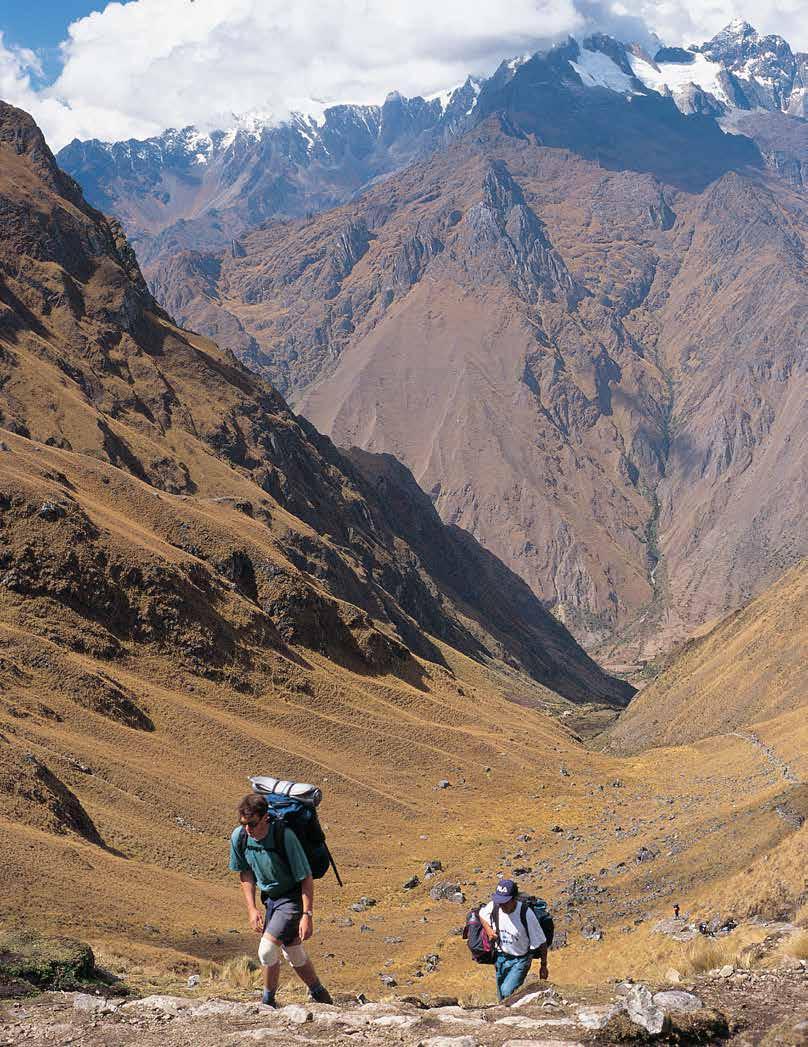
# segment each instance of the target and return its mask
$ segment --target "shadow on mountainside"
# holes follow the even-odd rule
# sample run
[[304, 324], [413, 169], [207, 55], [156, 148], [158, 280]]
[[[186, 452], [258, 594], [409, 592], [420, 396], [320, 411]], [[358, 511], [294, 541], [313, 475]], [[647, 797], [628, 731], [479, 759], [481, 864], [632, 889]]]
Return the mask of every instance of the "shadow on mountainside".
[[487, 86], [481, 93], [478, 103], [479, 121], [498, 114], [502, 131], [507, 134], [533, 134], [541, 146], [567, 149], [612, 171], [631, 170], [652, 175], [662, 182], [690, 193], [700, 192], [728, 171], [765, 167], [758, 147], [746, 136], [725, 134], [712, 117], [682, 114], [671, 99], [654, 93], [625, 96], [607, 89], [583, 87], [572, 75], [560, 48], [545, 56], [537, 55], [520, 67], [510, 82], [503, 87]]
[[[429, 497], [418, 486], [410, 471], [391, 455], [375, 454], [353, 447], [342, 452], [377, 492], [379, 503], [386, 508], [385, 523], [393, 533], [405, 539], [417, 553], [433, 578], [462, 605], [474, 646], [470, 655], [483, 662], [497, 656], [515, 667], [521, 661], [538, 681], [573, 702], [603, 702], [618, 708], [627, 705], [635, 691], [631, 685], [608, 676], [580, 650], [574, 667], [569, 658], [574, 643], [565, 628], [547, 611], [528, 585], [470, 534], [455, 525], [443, 525]], [[492, 651], [479, 639], [483, 628], [502, 645], [500, 652]]]

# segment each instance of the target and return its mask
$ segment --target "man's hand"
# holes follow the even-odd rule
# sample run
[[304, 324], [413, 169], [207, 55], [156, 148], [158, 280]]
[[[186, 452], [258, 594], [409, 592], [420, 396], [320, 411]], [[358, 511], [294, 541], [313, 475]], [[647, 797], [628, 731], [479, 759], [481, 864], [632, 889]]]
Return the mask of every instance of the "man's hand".
[[540, 970], [539, 975], [541, 980], [547, 980], [549, 976], [548, 967], [546, 961], [543, 960], [540, 965]]
[[305, 941], [312, 937], [313, 929], [313, 917], [305, 914], [301, 916], [299, 927], [299, 934], [301, 941]]
[[253, 908], [249, 913], [249, 922], [252, 930], [259, 934], [263, 933], [265, 918], [264, 914], [257, 908]]

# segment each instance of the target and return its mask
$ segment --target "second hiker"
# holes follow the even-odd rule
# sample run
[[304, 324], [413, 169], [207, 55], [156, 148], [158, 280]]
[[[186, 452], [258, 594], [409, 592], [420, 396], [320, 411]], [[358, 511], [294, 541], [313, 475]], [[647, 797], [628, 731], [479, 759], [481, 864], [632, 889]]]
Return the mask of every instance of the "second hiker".
[[538, 918], [530, 904], [519, 899], [517, 886], [512, 879], [501, 879], [489, 903], [480, 908], [479, 916], [488, 937], [496, 943], [497, 952], [495, 970], [498, 1000], [503, 1000], [517, 990], [524, 982], [534, 957], [538, 956], [540, 960], [540, 977], [545, 980], [548, 976], [547, 957], [548, 948], [547, 940]]
[[[279, 980], [281, 957], [285, 958], [308, 988], [310, 1000], [323, 1003], [332, 1003], [330, 995], [320, 981], [302, 943], [310, 938], [313, 932], [314, 886], [310, 864], [294, 831], [273, 820], [265, 797], [256, 792], [244, 797], [238, 805], [239, 824], [231, 835], [229, 869], [238, 872], [252, 930], [261, 935], [258, 952], [263, 969], [263, 1003], [275, 1007], [275, 995]], [[267, 913], [257, 907], [255, 896], [256, 885]]]

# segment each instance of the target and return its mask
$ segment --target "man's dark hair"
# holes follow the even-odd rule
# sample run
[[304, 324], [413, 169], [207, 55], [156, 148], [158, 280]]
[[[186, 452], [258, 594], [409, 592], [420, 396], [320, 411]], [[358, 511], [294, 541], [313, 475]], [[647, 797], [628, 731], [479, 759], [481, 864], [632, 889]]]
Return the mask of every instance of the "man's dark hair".
[[263, 795], [256, 793], [252, 793], [244, 796], [238, 805], [237, 812], [240, 819], [261, 818], [268, 812], [268, 804], [266, 799]]

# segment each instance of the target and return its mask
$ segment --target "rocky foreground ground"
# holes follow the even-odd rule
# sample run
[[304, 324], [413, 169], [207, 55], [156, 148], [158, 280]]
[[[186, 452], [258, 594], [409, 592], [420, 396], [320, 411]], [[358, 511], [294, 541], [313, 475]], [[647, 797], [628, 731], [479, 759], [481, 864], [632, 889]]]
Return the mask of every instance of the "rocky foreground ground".
[[721, 1043], [786, 1047], [808, 1044], [808, 960], [789, 968], [757, 972], [723, 969], [658, 993], [641, 984], [622, 982], [609, 994], [583, 996], [536, 985], [529, 986], [510, 1005], [465, 1007], [448, 998], [411, 998], [375, 1003], [342, 995], [333, 1006], [292, 1003], [275, 1010], [255, 1003], [216, 998], [206, 1000], [158, 994], [137, 999], [76, 992], [47, 992], [35, 997], [4, 1001], [0, 1014], [0, 1044], [80, 1045], [90, 1047], [121, 1045], [188, 1047], [202, 1044], [226, 1047], [267, 1043], [280, 1045], [327, 1044], [404, 1045], [408, 1047], [546, 1047], [579, 1043]]

